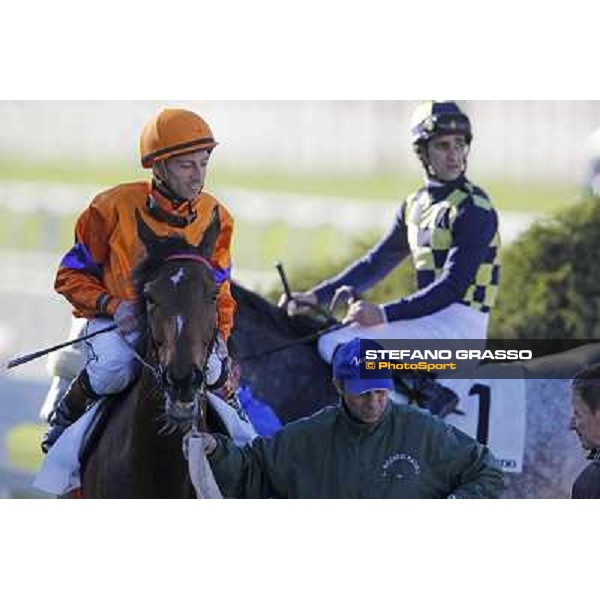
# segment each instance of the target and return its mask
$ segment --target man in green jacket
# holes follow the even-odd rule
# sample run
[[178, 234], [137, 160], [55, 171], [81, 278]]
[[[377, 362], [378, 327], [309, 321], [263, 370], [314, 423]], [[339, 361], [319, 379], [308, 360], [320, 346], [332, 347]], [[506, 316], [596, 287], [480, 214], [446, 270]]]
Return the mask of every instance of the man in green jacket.
[[392, 379], [366, 379], [360, 377], [360, 340], [356, 338], [337, 349], [333, 362], [334, 382], [340, 394], [340, 405], [326, 408], [309, 417], [287, 425], [270, 439], [258, 438], [244, 447], [237, 447], [225, 437], [211, 434], [199, 434], [189, 442], [190, 453], [193, 445], [204, 449], [216, 481], [224, 497], [250, 498], [498, 498], [503, 490], [503, 475], [490, 451], [473, 439], [423, 410], [410, 406], [392, 403], [387, 395], [393, 388]]

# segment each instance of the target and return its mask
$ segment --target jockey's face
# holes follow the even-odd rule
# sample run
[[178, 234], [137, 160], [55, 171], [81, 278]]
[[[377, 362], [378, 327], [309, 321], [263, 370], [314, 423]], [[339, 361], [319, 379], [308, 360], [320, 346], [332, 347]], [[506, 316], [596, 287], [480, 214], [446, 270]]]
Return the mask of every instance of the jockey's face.
[[179, 196], [187, 200], [191, 200], [199, 194], [204, 186], [206, 175], [208, 162], [210, 154], [208, 150], [199, 150], [194, 152], [172, 157], [164, 161], [158, 171], [159, 177]]
[[462, 174], [466, 167], [466, 160], [469, 148], [463, 135], [439, 135], [430, 140], [427, 146], [427, 156], [430, 170], [435, 177], [442, 181], [452, 181], [458, 178]]
[[584, 449], [596, 449], [600, 448], [600, 410], [594, 411], [581, 399], [577, 393], [573, 393], [572, 398], [573, 413], [570, 423], [570, 429], [576, 432]]
[[343, 391], [343, 398], [346, 406], [350, 414], [357, 420], [365, 424], [374, 425], [379, 422], [386, 408], [388, 401], [388, 389], [370, 391], [359, 395], [353, 394], [347, 391]]

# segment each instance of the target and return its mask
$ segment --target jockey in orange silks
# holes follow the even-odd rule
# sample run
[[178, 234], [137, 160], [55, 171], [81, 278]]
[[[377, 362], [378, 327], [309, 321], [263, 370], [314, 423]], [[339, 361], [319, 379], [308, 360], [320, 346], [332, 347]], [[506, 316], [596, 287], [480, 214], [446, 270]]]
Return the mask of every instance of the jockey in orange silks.
[[144, 168], [152, 168], [152, 180], [120, 185], [98, 194], [79, 217], [75, 229], [75, 245], [63, 258], [56, 277], [55, 289], [72, 304], [74, 316], [87, 318], [85, 333], [92, 333], [115, 322], [119, 329], [95, 337], [87, 341], [87, 364], [51, 413], [49, 421], [51, 426], [41, 445], [45, 453], [64, 430], [82, 414], [89, 403], [106, 394], [115, 394], [126, 388], [137, 375], [135, 354], [131, 347], [137, 339], [137, 323], [131, 274], [133, 268], [144, 255], [144, 246], [138, 235], [136, 218], [140, 218], [158, 236], [179, 235], [189, 243], [197, 246], [210, 223], [215, 207], [219, 214], [220, 231], [210, 263], [219, 286], [217, 301], [218, 325], [217, 347], [220, 353], [226, 352], [226, 342], [231, 332], [236, 305], [230, 290], [231, 257], [230, 250], [234, 221], [223, 203], [203, 189], [210, 155], [217, 143], [208, 124], [198, 114], [182, 109], [164, 109], [144, 127], [140, 140], [141, 161]]

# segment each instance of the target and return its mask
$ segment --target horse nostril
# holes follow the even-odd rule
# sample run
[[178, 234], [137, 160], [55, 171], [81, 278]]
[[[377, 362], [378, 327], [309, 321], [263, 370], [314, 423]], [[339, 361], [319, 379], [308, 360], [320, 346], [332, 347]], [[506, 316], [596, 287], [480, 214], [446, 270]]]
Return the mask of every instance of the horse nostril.
[[183, 372], [177, 372], [172, 369], [165, 369], [165, 384], [169, 387], [179, 390], [184, 390], [189, 388], [194, 385], [196, 376], [195, 369]]
[[167, 367], [162, 371], [162, 382], [165, 387], [180, 396], [196, 389], [202, 388], [205, 382], [204, 372], [196, 366], [190, 366], [190, 369], [178, 370]]

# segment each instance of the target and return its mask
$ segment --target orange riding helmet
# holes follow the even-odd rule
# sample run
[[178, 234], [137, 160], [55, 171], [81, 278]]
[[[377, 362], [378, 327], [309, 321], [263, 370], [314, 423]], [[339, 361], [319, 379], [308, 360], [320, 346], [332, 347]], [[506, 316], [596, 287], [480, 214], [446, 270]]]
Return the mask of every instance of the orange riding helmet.
[[202, 149], [212, 150], [217, 144], [209, 125], [199, 116], [193, 112], [184, 109], [168, 108], [162, 111], [144, 127], [140, 139], [140, 150], [142, 166], [149, 169], [155, 162], [164, 160], [170, 157]]

